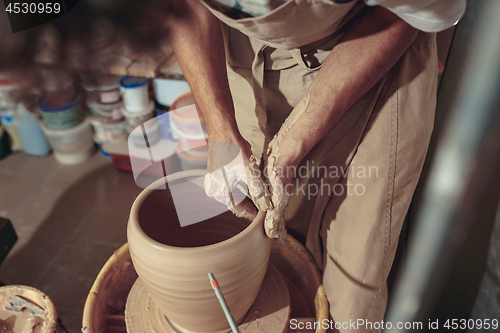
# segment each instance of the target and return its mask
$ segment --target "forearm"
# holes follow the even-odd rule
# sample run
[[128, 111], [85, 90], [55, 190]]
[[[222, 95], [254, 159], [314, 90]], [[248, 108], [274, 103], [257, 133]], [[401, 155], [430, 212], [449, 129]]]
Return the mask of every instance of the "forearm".
[[306, 110], [287, 133], [280, 144], [281, 159], [278, 164], [285, 165], [296, 165], [327, 133], [361, 97], [381, 79], [398, 60], [414, 40], [418, 31], [407, 24], [392, 13], [381, 7], [374, 7], [368, 9], [346, 32], [341, 40], [332, 50], [329, 56], [306, 92], [309, 96], [309, 104]]
[[191, 87], [199, 111], [203, 116], [210, 141], [227, 141], [232, 142], [242, 140], [239, 134], [235, 120], [233, 103], [230, 92], [227, 76], [224, 46], [219, 21], [198, 0], [180, 0], [175, 3], [185, 15], [168, 18], [166, 23], [169, 30], [169, 39], [185, 77]]

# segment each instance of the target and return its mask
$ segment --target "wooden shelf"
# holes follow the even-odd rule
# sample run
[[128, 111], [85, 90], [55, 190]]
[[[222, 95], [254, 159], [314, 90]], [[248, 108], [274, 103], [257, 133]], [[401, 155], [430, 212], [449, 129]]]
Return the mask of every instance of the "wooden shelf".
[[42, 35], [38, 41], [38, 45], [34, 60], [36, 64], [43, 66], [62, 66], [72, 71], [81, 72], [97, 72], [105, 74], [151, 78], [162, 77], [176, 79], [183, 79], [183, 74], [171, 47], [168, 41], [163, 41], [154, 49], [138, 50], [132, 46], [127, 39], [119, 36], [115, 36], [110, 40], [111, 44], [90, 53], [75, 41], [66, 43], [65, 56], [65, 60], [60, 60], [60, 53], [55, 42], [51, 41], [50, 31], [48, 31], [46, 36]]

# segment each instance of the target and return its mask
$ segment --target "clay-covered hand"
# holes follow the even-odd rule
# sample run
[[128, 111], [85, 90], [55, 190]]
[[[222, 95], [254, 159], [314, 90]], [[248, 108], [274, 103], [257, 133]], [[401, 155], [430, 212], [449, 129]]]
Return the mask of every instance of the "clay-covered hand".
[[210, 155], [209, 159], [208, 172], [205, 178], [205, 191], [208, 196], [213, 198], [225, 205], [238, 216], [253, 219], [257, 213], [257, 209], [266, 211], [272, 208], [269, 191], [261, 176], [256, 159], [253, 155], [246, 153], [236, 144], [227, 142], [210, 142], [209, 147]]
[[264, 160], [265, 160], [264, 168], [271, 195], [271, 201], [274, 208], [266, 213], [265, 226], [266, 234], [272, 238], [282, 238], [286, 232], [284, 217], [284, 211], [288, 203], [289, 195], [287, 192], [288, 185], [292, 183], [294, 175], [293, 172], [307, 152], [303, 149], [303, 145], [297, 141], [294, 135], [290, 135], [289, 132], [298, 120], [304, 113], [309, 105], [310, 94], [306, 94], [292, 111], [269, 144]]
[[279, 143], [275, 137], [271, 142], [268, 147], [266, 162], [266, 175], [270, 193], [271, 193], [271, 200], [273, 207], [273, 209], [267, 212], [264, 225], [267, 236], [273, 238], [282, 238], [286, 232], [286, 229], [284, 219], [284, 211], [288, 203], [289, 196], [284, 187], [290, 182], [284, 181], [282, 175], [278, 170], [278, 160], [280, 155], [278, 147]]

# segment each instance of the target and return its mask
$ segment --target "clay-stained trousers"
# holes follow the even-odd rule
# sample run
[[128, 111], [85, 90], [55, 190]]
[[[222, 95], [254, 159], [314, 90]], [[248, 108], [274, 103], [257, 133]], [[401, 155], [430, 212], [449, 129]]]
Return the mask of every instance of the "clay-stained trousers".
[[[434, 34], [420, 32], [414, 42], [397, 63], [371, 90], [364, 95], [312, 150], [299, 166], [289, 204], [285, 212], [287, 228], [306, 238], [306, 245], [323, 271], [323, 281], [330, 304], [330, 313], [342, 332], [378, 332], [377, 326], [383, 319], [387, 301], [386, 280], [392, 264], [404, 218], [420, 175], [433, 127], [437, 84], [437, 58]], [[223, 25], [223, 31], [227, 45], [228, 75], [239, 128], [244, 138], [251, 143], [254, 154], [260, 156], [289, 113], [301, 98], [339, 36], [335, 36], [306, 51], [297, 49], [289, 51], [265, 47], [234, 29]], [[353, 329], [352, 321], [368, 323]]]

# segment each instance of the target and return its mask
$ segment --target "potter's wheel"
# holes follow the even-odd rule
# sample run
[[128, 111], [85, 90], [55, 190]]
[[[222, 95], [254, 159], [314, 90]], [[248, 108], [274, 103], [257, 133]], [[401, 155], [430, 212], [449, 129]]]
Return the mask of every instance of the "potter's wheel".
[[[239, 331], [249, 333], [261, 330], [276, 332], [274, 333], [286, 332], [288, 326], [290, 310], [290, 297], [286, 283], [280, 272], [270, 263], [258, 295], [256, 299], [242, 323], [239, 326]], [[138, 278], [134, 284], [128, 296], [125, 311], [125, 320], [128, 333], [151, 332], [179, 333], [170, 324], [157, 307], [152, 299], [148, 294], [140, 278]], [[228, 327], [227, 332], [231, 331]]]

